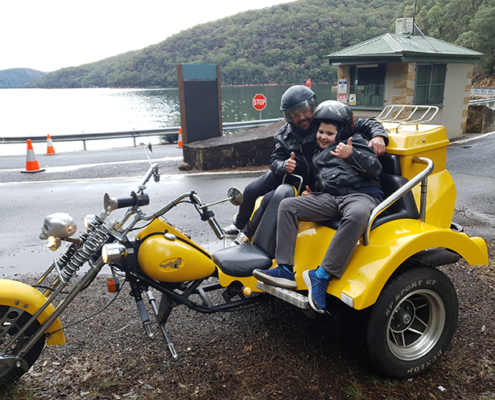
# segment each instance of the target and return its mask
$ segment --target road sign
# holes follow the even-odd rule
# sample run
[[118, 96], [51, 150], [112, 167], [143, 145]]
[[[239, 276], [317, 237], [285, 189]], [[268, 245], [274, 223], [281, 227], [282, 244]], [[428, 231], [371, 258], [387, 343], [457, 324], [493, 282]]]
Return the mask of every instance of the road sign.
[[261, 111], [265, 108], [267, 104], [267, 100], [265, 96], [262, 94], [256, 94], [253, 98], [253, 106], [256, 110]]

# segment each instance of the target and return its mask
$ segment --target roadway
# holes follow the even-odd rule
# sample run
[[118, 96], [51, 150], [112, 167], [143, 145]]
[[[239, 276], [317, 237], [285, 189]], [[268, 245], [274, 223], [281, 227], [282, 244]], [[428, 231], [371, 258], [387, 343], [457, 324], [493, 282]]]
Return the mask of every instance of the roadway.
[[[58, 254], [47, 250], [43, 241], [38, 238], [44, 217], [52, 212], [65, 212], [71, 214], [80, 228], [85, 215], [100, 212], [102, 208], [103, 196], [106, 192], [115, 197], [126, 196], [138, 187], [149, 165], [147, 158], [142, 148], [129, 148], [58, 154], [54, 156], [37, 155], [38, 162], [45, 171], [32, 174], [21, 173], [25, 168], [26, 156], [0, 156], [0, 199], [1, 205], [0, 278], [17, 274], [43, 270]], [[471, 236], [481, 236], [488, 240], [495, 240], [495, 211], [493, 195], [495, 191], [495, 135], [477, 135], [472, 139], [455, 141], [447, 150], [447, 167], [455, 180], [458, 192], [454, 221], [460, 223]], [[151, 213], [181, 194], [195, 190], [206, 204], [226, 197], [227, 189], [232, 186], [242, 189], [264, 171], [246, 173], [230, 171], [219, 173], [193, 173], [181, 171], [176, 167], [182, 160], [182, 150], [175, 145], [155, 146], [150, 157], [152, 162], [160, 162], [162, 178], [158, 184], [152, 180], [148, 183], [147, 192], [150, 196], [150, 205], [145, 208]], [[168, 214], [168, 220], [190, 234], [198, 242], [212, 251], [220, 246], [208, 224], [200, 220], [193, 207], [182, 203]], [[221, 226], [230, 223], [237, 209], [227, 202], [212, 207]]]

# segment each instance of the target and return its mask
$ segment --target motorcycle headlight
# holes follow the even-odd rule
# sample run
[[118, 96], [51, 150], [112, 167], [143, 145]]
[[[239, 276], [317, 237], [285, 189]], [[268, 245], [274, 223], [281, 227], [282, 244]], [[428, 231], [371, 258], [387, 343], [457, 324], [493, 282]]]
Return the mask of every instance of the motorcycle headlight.
[[55, 251], [61, 246], [61, 239], [53, 236], [49, 236], [47, 246], [50, 250]]
[[119, 262], [120, 261], [127, 256], [127, 250], [125, 246], [119, 243], [114, 243], [110, 244], [105, 244], [102, 248], [101, 254], [104, 262], [106, 264]]
[[74, 235], [77, 230], [77, 226], [71, 216], [67, 214], [63, 213], [55, 213], [51, 214], [45, 218], [42, 228], [42, 232], [40, 235], [40, 239], [46, 240], [51, 236], [62, 239], [64, 239]]

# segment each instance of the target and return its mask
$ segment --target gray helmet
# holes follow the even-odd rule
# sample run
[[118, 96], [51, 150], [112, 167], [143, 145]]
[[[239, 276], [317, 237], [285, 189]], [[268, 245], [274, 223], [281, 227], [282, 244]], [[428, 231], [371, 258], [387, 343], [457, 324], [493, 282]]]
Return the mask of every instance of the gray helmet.
[[329, 123], [333, 123], [339, 126], [339, 136], [345, 135], [350, 137], [354, 124], [354, 115], [351, 109], [343, 103], [333, 100], [327, 100], [318, 105], [314, 112], [314, 119], [316, 123], [326, 122]]
[[295, 85], [286, 90], [282, 96], [281, 101], [281, 105], [280, 109], [286, 121], [292, 124], [293, 120], [292, 113], [304, 107], [310, 107], [312, 112], [315, 110], [317, 103], [316, 96], [314, 92], [306, 86], [300, 85]]

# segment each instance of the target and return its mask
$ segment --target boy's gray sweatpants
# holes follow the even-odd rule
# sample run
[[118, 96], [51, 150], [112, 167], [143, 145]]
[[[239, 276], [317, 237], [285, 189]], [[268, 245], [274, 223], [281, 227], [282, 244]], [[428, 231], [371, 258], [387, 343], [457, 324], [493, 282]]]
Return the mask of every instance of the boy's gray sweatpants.
[[278, 213], [276, 260], [278, 264], [294, 266], [294, 255], [298, 229], [298, 221], [324, 222], [332, 219], [341, 218], [340, 225], [330, 244], [320, 265], [328, 273], [332, 276], [340, 278], [346, 268], [360, 237], [364, 234], [369, 216], [374, 207], [379, 204], [379, 200], [369, 195], [362, 193], [352, 194], [336, 197], [326, 193], [319, 193], [305, 196], [284, 199], [280, 205]]

